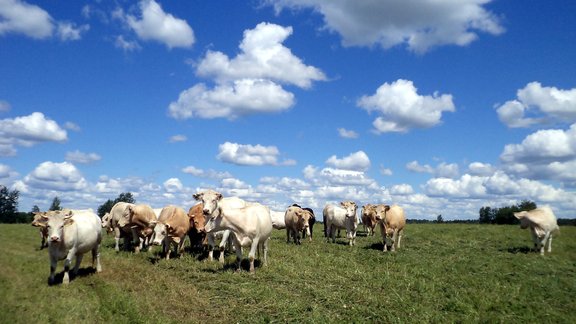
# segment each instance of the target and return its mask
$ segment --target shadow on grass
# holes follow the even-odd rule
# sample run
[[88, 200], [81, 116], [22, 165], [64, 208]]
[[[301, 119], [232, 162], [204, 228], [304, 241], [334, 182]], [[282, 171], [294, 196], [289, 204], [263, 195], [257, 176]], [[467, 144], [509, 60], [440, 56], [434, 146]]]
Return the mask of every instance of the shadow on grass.
[[[88, 268], [80, 268], [77, 273], [78, 274], [74, 275], [71, 270], [69, 273], [70, 282], [73, 282], [77, 278], [86, 277], [92, 275], [96, 273], [96, 269], [91, 267], [86, 267]], [[50, 286], [61, 285], [63, 282], [64, 271], [55, 274], [54, 281], [50, 282], [48, 278], [48, 285]]]
[[[379, 243], [374, 243], [370, 245], [365, 246], [364, 249], [369, 250], [374, 250], [383, 251], [384, 247], [384, 244], [381, 242], [377, 242]], [[392, 246], [390, 245], [386, 245], [388, 246], [388, 250], [391, 251]]]
[[[205, 269], [202, 271], [206, 272], [213, 273], [218, 273], [230, 271], [234, 271], [237, 272], [238, 270], [236, 260], [232, 261], [234, 262], [229, 262], [224, 264], [222, 268], [216, 269]], [[240, 269], [243, 272], [249, 272], [250, 268], [250, 262], [247, 258], [241, 260]], [[260, 268], [264, 264], [259, 259], [255, 259], [257, 260], [254, 260], [254, 265], [255, 271]], [[217, 261], [212, 261], [215, 262], [219, 262]]]
[[526, 246], [521, 246], [523, 247], [511, 247], [503, 249], [500, 249], [500, 251], [505, 251], [512, 254], [516, 254], [520, 253], [524, 254], [528, 254], [532, 252], [532, 250], [530, 247]]

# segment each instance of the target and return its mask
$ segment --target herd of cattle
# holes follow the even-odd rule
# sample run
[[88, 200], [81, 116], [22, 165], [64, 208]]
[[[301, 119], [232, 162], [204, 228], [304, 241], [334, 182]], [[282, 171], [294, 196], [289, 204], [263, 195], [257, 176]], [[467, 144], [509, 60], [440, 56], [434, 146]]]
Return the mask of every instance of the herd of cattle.
[[[213, 261], [213, 251], [219, 239], [220, 262], [224, 264], [224, 253], [226, 246], [233, 246], [236, 253], [238, 270], [242, 259], [242, 247], [250, 247], [248, 257], [250, 264], [250, 272], [254, 272], [254, 262], [257, 252], [262, 254], [263, 265], [267, 265], [268, 243], [273, 229], [286, 229], [287, 243], [301, 244], [301, 238], [313, 237], [313, 226], [316, 220], [313, 210], [294, 204], [284, 212], [272, 211], [262, 204], [245, 201], [236, 197], [224, 197], [214, 190], [206, 190], [193, 196], [199, 203], [190, 208], [187, 214], [182, 208], [170, 205], [160, 209], [153, 209], [148, 205], [119, 202], [101, 219], [91, 210], [69, 210], [40, 212], [36, 214], [32, 225], [40, 228], [42, 240], [41, 248], [48, 246], [50, 261], [50, 272], [49, 283], [53, 283], [56, 266], [59, 260], [64, 260], [63, 284], [69, 283], [69, 270], [73, 258], [77, 257], [73, 273], [77, 273], [83, 254], [92, 251], [93, 265], [97, 272], [101, 271], [99, 248], [102, 238], [102, 228], [114, 234], [116, 251], [120, 250], [120, 239], [124, 240], [124, 248], [138, 252], [144, 247], [161, 246], [165, 258], [169, 259], [172, 245], [176, 255], [182, 253], [186, 236], [188, 236], [192, 250], [202, 250], [207, 247], [209, 260]], [[380, 226], [384, 251], [400, 249], [406, 218], [403, 209], [398, 205], [369, 204], [361, 207], [361, 221], [369, 237], [374, 235], [376, 226]], [[344, 201], [337, 205], [327, 204], [323, 210], [324, 237], [335, 242], [336, 232], [344, 228], [349, 245], [354, 245], [359, 222], [356, 202]], [[548, 206], [513, 214], [520, 220], [520, 228], [530, 228], [535, 247], [543, 255], [546, 244], [551, 253], [552, 234], [559, 229], [554, 214]]]

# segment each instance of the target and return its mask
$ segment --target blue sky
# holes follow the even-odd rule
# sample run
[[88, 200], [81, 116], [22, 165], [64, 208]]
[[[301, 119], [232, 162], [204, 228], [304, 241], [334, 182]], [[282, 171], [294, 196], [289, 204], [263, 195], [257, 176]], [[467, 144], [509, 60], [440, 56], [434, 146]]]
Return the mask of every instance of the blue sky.
[[404, 207], [409, 218], [476, 219], [481, 206], [501, 207], [527, 199], [551, 206], [558, 217], [576, 218], [576, 4], [572, 1], [520, 1], [498, 0], [426, 1], [287, 0], [237, 1], [34, 1], [0, 0], [0, 184], [20, 191], [20, 210], [47, 209], [55, 195], [69, 208], [94, 208], [124, 192], [132, 192], [138, 201], [157, 208], [171, 203], [187, 208], [194, 204], [192, 193], [209, 188], [282, 210], [294, 202], [314, 208], [319, 215], [325, 204], [351, 199], [359, 203], [395, 203]]

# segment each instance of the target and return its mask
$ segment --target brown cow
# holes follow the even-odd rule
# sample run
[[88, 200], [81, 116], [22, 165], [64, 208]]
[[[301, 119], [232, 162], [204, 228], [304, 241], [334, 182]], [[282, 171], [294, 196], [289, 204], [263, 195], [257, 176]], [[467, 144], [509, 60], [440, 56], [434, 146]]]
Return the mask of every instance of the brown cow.
[[404, 211], [400, 206], [396, 205], [391, 206], [387, 205], [378, 205], [376, 219], [378, 220], [380, 227], [384, 246], [382, 251], [387, 252], [387, 239], [391, 237], [391, 251], [394, 251], [401, 246], [401, 241], [406, 223], [406, 219]]
[[175, 206], [170, 205], [163, 208], [157, 221], [151, 221], [150, 224], [154, 224], [154, 236], [153, 245], [162, 245], [166, 260], [170, 259], [170, 245], [176, 245], [176, 254], [178, 255], [182, 252], [185, 239], [185, 237], [188, 233], [190, 228], [190, 221], [187, 215], [183, 209]]
[[199, 203], [191, 207], [188, 212], [188, 216], [190, 224], [190, 228], [188, 234], [190, 242], [190, 249], [198, 251], [203, 251], [204, 247], [206, 243], [206, 234], [204, 229], [205, 223], [205, 218], [203, 214], [203, 204]]
[[153, 221], [157, 221], [157, 217], [152, 208], [148, 205], [143, 204], [133, 205], [127, 207], [129, 219], [123, 218], [119, 224], [121, 228], [127, 225], [131, 228], [132, 232], [133, 242], [135, 246], [135, 252], [137, 253], [148, 244], [154, 232], [153, 229]]
[[362, 223], [364, 226], [365, 231], [367, 232], [367, 236], [373, 236], [375, 227], [376, 226], [378, 222], [376, 218], [377, 210], [376, 212], [377, 205], [368, 204], [362, 207], [361, 216]]
[[44, 247], [48, 247], [48, 237], [47, 220], [46, 216], [47, 216], [49, 212], [38, 212], [34, 213], [34, 218], [31, 224], [32, 226], [40, 228], [39, 229], [41, 240], [41, 244], [40, 249], [43, 249]]
[[295, 244], [301, 244], [300, 235], [301, 231], [306, 231], [307, 234], [310, 235], [309, 226], [309, 219], [311, 215], [308, 211], [303, 210], [301, 207], [293, 205], [288, 208], [285, 213], [285, 223], [286, 227], [287, 243], [290, 243], [290, 237], [292, 236]]

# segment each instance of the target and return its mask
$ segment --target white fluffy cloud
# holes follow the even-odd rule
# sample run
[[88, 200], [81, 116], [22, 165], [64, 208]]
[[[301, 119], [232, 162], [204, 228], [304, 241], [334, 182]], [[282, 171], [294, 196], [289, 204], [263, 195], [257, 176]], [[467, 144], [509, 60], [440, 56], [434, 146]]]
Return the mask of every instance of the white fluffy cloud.
[[293, 85], [303, 88], [309, 88], [313, 82], [327, 79], [323, 73], [315, 67], [306, 65], [287, 48], [282, 43], [292, 32], [292, 28], [266, 23], [261, 23], [251, 30], [246, 30], [240, 46], [241, 51], [235, 58], [229, 58], [226, 54], [216, 51], [208, 51], [206, 55], [196, 66], [196, 72], [199, 76], [210, 78], [215, 84], [212, 88], [201, 82], [180, 93], [178, 100], [169, 105], [169, 115], [175, 119], [200, 118], [222, 118], [235, 119], [244, 115], [282, 112], [292, 107], [294, 103], [294, 94], [284, 89], [281, 84]]
[[427, 173], [435, 175], [436, 177], [447, 178], [454, 178], [458, 177], [460, 173], [459, 168], [457, 164], [449, 164], [444, 162], [440, 163], [437, 167], [433, 167], [427, 164], [423, 165], [416, 161], [412, 161], [407, 164], [406, 167], [409, 171], [420, 173]]
[[219, 179], [230, 178], [233, 176], [228, 172], [220, 172], [212, 169], [206, 170], [201, 169], [193, 166], [189, 166], [182, 169], [182, 172], [198, 177], [204, 178]]
[[434, 93], [432, 96], [419, 95], [412, 81], [400, 79], [390, 84], [385, 83], [379, 87], [374, 95], [368, 96], [363, 96], [358, 100], [357, 105], [369, 112], [375, 112], [380, 115], [373, 123], [376, 132], [380, 133], [389, 132], [406, 132], [414, 128], [428, 128], [438, 125], [441, 121], [442, 113], [456, 111], [450, 95]]
[[81, 190], [86, 189], [88, 184], [78, 169], [72, 164], [68, 162], [57, 163], [48, 161], [42, 163], [35, 168], [31, 173], [24, 177], [23, 181], [26, 186], [41, 189], [45, 189], [62, 191]]
[[359, 171], [363, 172], [369, 169], [371, 164], [370, 160], [367, 154], [362, 151], [358, 151], [340, 159], [334, 155], [329, 158], [326, 162], [326, 164], [335, 168], [339, 169], [348, 170]]
[[421, 0], [387, 1], [368, 1], [346, 0], [327, 1], [319, 0], [264, 0], [264, 2], [274, 6], [278, 12], [285, 8], [293, 9], [310, 8], [319, 13], [323, 16], [326, 29], [338, 33], [342, 38], [343, 46], [371, 46], [377, 44], [386, 49], [397, 45], [406, 44], [410, 50], [420, 53], [424, 53], [434, 46], [453, 45], [465, 46], [477, 39], [480, 32], [498, 35], [504, 31], [497, 17], [482, 6], [491, 0], [471, 0], [449, 1]]
[[294, 95], [286, 91], [276, 83], [266, 80], [243, 79], [234, 81], [232, 84], [227, 84], [219, 85], [212, 89], [201, 83], [194, 86], [182, 92], [179, 96], [178, 100], [169, 105], [169, 115], [174, 118], [179, 119], [185, 119], [195, 117], [208, 119], [215, 118], [227, 118], [232, 120], [245, 115], [260, 113], [275, 113], [284, 111], [290, 108], [294, 103]]
[[301, 59], [292, 54], [291, 50], [282, 44], [288, 36], [292, 35], [292, 28], [269, 23], [260, 23], [254, 29], [244, 31], [244, 38], [240, 45], [241, 53], [231, 60], [223, 52], [208, 51], [205, 57], [197, 66], [197, 75], [214, 78], [221, 83], [241, 79], [266, 79], [281, 83], [292, 84], [302, 88], [309, 88], [313, 81], [319, 81], [327, 79], [321, 71], [313, 66], [308, 66], [302, 63]]
[[281, 163], [278, 160], [280, 153], [277, 147], [273, 146], [252, 145], [248, 145], [226, 142], [226, 143], [219, 145], [219, 153], [216, 157], [221, 161], [234, 164], [254, 166], [271, 165], [292, 165], [296, 162], [292, 160], [287, 160]]
[[29, 4], [23, 1], [15, 0], [0, 0], [0, 35], [11, 33], [23, 34], [30, 37], [38, 39], [42, 39], [51, 37], [54, 29], [53, 20], [48, 12], [38, 6]]
[[132, 15], [126, 15], [124, 18], [128, 24], [141, 39], [146, 40], [153, 40], [165, 44], [168, 48], [181, 47], [191, 47], [195, 41], [194, 33], [192, 29], [185, 20], [177, 18], [170, 14], [165, 12], [159, 4], [153, 0], [142, 0], [139, 4], [141, 19]]
[[15, 146], [24, 146], [29, 147], [42, 142], [63, 142], [67, 140], [67, 132], [58, 125], [55, 121], [48, 119], [41, 112], [35, 112], [30, 115], [21, 117], [17, 117], [13, 119], [4, 119], [0, 120], [0, 155], [8, 156], [16, 154]]
[[517, 99], [511, 100], [496, 108], [500, 120], [509, 127], [527, 127], [538, 124], [563, 123], [572, 123], [576, 122], [576, 88], [565, 90], [559, 89], [555, 87], [544, 87], [538, 82], [531, 82], [522, 89], [517, 90]]

